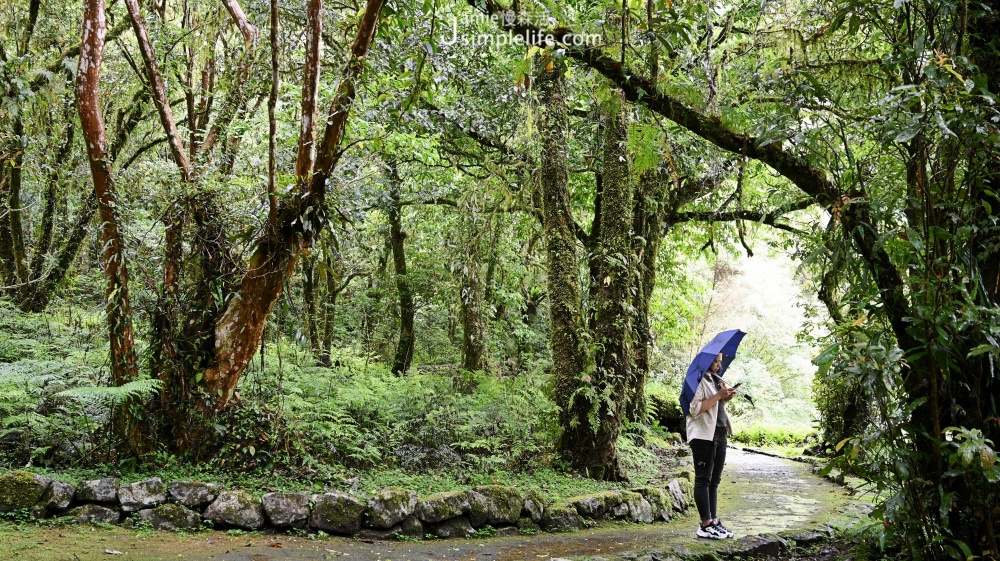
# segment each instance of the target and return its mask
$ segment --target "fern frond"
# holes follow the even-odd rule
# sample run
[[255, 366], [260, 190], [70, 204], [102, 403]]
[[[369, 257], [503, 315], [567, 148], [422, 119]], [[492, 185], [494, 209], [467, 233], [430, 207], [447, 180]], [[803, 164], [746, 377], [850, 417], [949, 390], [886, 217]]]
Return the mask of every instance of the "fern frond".
[[120, 386], [113, 387], [101, 386], [83, 386], [64, 390], [55, 394], [55, 396], [96, 404], [107, 404], [116, 405], [134, 399], [143, 399], [151, 396], [159, 391], [161, 384], [161, 380], [151, 379], [142, 379], [129, 382]]

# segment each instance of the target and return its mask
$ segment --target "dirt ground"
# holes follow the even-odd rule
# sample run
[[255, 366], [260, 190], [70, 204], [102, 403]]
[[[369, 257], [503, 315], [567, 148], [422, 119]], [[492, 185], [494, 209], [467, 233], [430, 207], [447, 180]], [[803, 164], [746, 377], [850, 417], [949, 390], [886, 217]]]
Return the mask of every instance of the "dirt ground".
[[[333, 537], [317, 538], [233, 532], [174, 533], [84, 526], [0, 526], [0, 560], [65, 561], [127, 560], [310, 561], [338, 559], [349, 561], [429, 561], [436, 560], [517, 561], [567, 558], [576, 560], [651, 559], [692, 556], [719, 550], [721, 554], [732, 544], [729, 539], [716, 542], [695, 538], [696, 515], [693, 511], [669, 524], [637, 525], [603, 524], [591, 529], [569, 533], [459, 540], [431, 540], [419, 542], [382, 542]], [[730, 449], [726, 472], [720, 491], [720, 517], [740, 538], [790, 530], [828, 527], [843, 528], [862, 518], [868, 507], [841, 488], [813, 475], [806, 464]], [[834, 543], [815, 546], [795, 556], [785, 555], [781, 558], [810, 559], [814, 561], [834, 561], [843, 547]]]

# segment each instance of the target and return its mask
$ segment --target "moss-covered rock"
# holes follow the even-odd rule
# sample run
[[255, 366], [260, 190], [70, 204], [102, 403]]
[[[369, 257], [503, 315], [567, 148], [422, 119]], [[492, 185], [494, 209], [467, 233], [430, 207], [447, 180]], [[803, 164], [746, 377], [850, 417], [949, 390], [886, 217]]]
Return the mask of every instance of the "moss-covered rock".
[[75, 508], [67, 512], [65, 519], [77, 524], [92, 523], [117, 524], [121, 518], [121, 514], [118, 510], [95, 504], [88, 504]]
[[469, 537], [475, 534], [475, 530], [467, 517], [463, 516], [458, 516], [431, 526], [430, 531], [433, 535], [442, 538], [452, 538]]
[[415, 513], [418, 518], [427, 523], [435, 523], [460, 516], [468, 512], [470, 508], [468, 491], [449, 491], [430, 495], [419, 501], [416, 506]]
[[521, 515], [528, 517], [537, 524], [542, 520], [545, 508], [548, 503], [544, 498], [541, 493], [534, 489], [528, 489], [523, 492], [524, 504]]
[[394, 527], [413, 513], [417, 503], [417, 494], [409, 490], [394, 487], [381, 490], [368, 499], [366, 514], [367, 524], [373, 528], [385, 529]]
[[582, 526], [579, 514], [573, 504], [567, 501], [557, 501], [557, 502], [547, 506], [540, 525], [547, 531], [553, 532], [568, 531], [578, 529]]
[[141, 519], [150, 523], [154, 529], [161, 530], [175, 530], [195, 528], [200, 527], [201, 521], [201, 516], [197, 513], [178, 504], [174, 503], [169, 503], [160, 506], [154, 509], [147, 509], [138, 512]]
[[662, 489], [653, 487], [634, 488], [633, 491], [643, 496], [649, 504], [651, 508], [651, 516], [656, 520], [670, 521], [674, 515], [671, 498], [668, 492]]
[[611, 518], [641, 521], [646, 520], [651, 521], [651, 507], [640, 494], [628, 491], [608, 490], [565, 499], [565, 501], [575, 507], [579, 515], [593, 519]]
[[0, 475], [0, 512], [10, 512], [30, 508], [40, 501], [51, 483], [51, 479], [33, 473], [21, 471], [14, 471]]
[[519, 491], [511, 487], [496, 485], [475, 487], [469, 494], [469, 519], [473, 526], [478, 528], [485, 525], [502, 526], [515, 524], [519, 518], [524, 505], [524, 499]]
[[667, 490], [671, 499], [671, 506], [675, 512], [683, 513], [690, 507], [693, 501], [693, 486], [689, 480], [678, 478], [670, 481], [668, 485]]
[[367, 507], [366, 503], [352, 496], [342, 493], [327, 493], [325, 494], [315, 494], [311, 496], [312, 508], [310, 519], [310, 526], [316, 529], [334, 533], [351, 535], [360, 529], [364, 513]]
[[283, 493], [277, 492], [264, 494], [262, 498], [262, 503], [266, 516], [273, 526], [281, 528], [303, 528], [307, 525], [310, 512], [309, 503], [310, 497], [303, 493]]
[[535, 521], [530, 517], [522, 517], [518, 520], [517, 527], [520, 531], [528, 533], [541, 531], [541, 526]]
[[252, 530], [261, 528], [264, 524], [264, 514], [260, 499], [242, 490], [222, 491], [204, 513], [204, 519], [212, 520], [216, 528], [232, 528]]
[[401, 535], [413, 538], [423, 539], [425, 535], [425, 531], [423, 523], [414, 515], [409, 515], [399, 525]]

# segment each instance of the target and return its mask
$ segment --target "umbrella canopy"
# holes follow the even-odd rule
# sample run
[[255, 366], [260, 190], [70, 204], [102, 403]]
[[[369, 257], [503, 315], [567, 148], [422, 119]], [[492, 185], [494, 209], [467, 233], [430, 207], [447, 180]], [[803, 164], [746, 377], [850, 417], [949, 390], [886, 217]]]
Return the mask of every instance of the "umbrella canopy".
[[723, 375], [734, 358], [738, 347], [746, 333], [738, 329], [718, 333], [715, 338], [702, 349], [692, 362], [685, 377], [680, 398], [680, 404], [685, 415], [690, 414], [690, 403], [702, 377], [720, 352], [723, 356], [722, 364], [718, 376]]

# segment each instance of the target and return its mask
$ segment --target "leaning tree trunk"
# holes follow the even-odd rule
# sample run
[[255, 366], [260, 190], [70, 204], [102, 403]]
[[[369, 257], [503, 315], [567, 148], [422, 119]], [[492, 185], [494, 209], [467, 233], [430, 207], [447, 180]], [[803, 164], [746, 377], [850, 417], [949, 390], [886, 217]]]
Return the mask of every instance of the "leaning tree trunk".
[[384, 0], [369, 0], [358, 25], [358, 30], [336, 94], [326, 119], [326, 127], [318, 150], [314, 173], [300, 195], [293, 198], [279, 210], [277, 229], [259, 239], [247, 271], [227, 303], [224, 312], [215, 325], [214, 360], [204, 374], [204, 388], [214, 399], [214, 410], [221, 410], [229, 401], [241, 375], [259, 346], [267, 318], [280, 295], [284, 281], [291, 274], [299, 252], [309, 245], [325, 224], [323, 213], [327, 180], [337, 164], [340, 154], [340, 146], [348, 116], [356, 96], [355, 84], [364, 67], [364, 60], [372, 43]]
[[584, 460], [577, 468], [584, 468], [592, 478], [610, 480], [626, 479], [617, 450], [617, 442], [624, 420], [627, 401], [626, 389], [634, 378], [633, 352], [634, 322], [633, 301], [630, 293], [637, 270], [632, 245], [633, 192], [626, 146], [628, 116], [624, 96], [616, 90], [612, 110], [606, 117], [603, 153], [603, 180], [600, 234], [595, 244], [597, 264], [597, 288], [593, 311], [593, 334], [596, 351], [594, 376], [591, 382], [597, 399], [589, 405], [597, 410], [597, 429], [578, 444], [580, 458]]
[[394, 276], [398, 297], [399, 325], [399, 334], [391, 371], [398, 376], [404, 375], [410, 368], [414, 347], [414, 324], [415, 310], [411, 283], [408, 278], [405, 251], [405, 234], [401, 223], [400, 178], [394, 165], [389, 170], [390, 186], [388, 216], [390, 225], [389, 238], [394, 268]]

